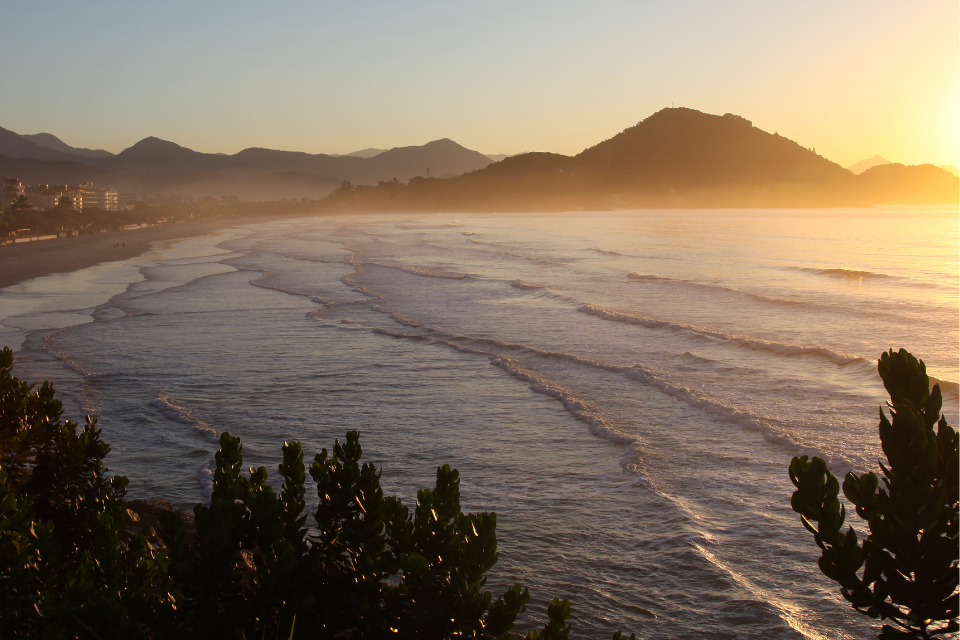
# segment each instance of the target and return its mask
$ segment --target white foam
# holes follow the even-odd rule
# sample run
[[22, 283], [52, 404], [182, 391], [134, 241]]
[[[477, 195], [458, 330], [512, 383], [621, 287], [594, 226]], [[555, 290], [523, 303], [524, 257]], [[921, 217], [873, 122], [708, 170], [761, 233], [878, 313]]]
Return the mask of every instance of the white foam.
[[371, 330], [374, 333], [396, 338], [400, 339], [404, 338], [411, 339], [417, 339], [424, 340], [428, 338], [418, 335], [404, 333], [381, 328], [375, 328]]
[[209, 501], [211, 499], [214, 487], [215, 462], [211, 460], [211, 461], [197, 471], [197, 478], [201, 488], [201, 492], [204, 499]]
[[536, 290], [543, 289], [544, 287], [527, 282], [518, 279], [511, 282], [509, 285], [517, 289], [524, 290]]
[[733, 335], [681, 323], [652, 319], [607, 309], [588, 303], [576, 308], [579, 312], [606, 320], [641, 326], [654, 329], [662, 328], [681, 331], [700, 336], [735, 343], [751, 349], [765, 351], [785, 356], [815, 355], [826, 359], [840, 366], [856, 363], [871, 362], [869, 358], [839, 353], [826, 347], [794, 345], [741, 336]]
[[637, 442], [637, 437], [619, 430], [612, 426], [578, 399], [569, 391], [555, 384], [538, 377], [525, 370], [513, 359], [500, 355], [491, 356], [491, 363], [499, 367], [517, 379], [530, 383], [530, 389], [534, 391], [557, 399], [572, 416], [587, 425], [591, 433], [617, 443], [628, 444]]
[[378, 305], [374, 305], [372, 308], [379, 312], [390, 316], [394, 321], [407, 326], [416, 328], [422, 326], [422, 323], [396, 312], [392, 312], [383, 308]]
[[201, 419], [197, 417], [193, 411], [184, 405], [172, 399], [165, 392], [160, 392], [155, 400], [148, 403], [165, 416], [183, 424], [190, 425], [197, 434], [203, 437], [211, 444], [219, 444], [219, 434]]
[[415, 275], [425, 277], [454, 280], [463, 280], [471, 278], [472, 276], [465, 274], [414, 266], [402, 265], [398, 265], [376, 262], [369, 262], [368, 264], [378, 267], [398, 270]]

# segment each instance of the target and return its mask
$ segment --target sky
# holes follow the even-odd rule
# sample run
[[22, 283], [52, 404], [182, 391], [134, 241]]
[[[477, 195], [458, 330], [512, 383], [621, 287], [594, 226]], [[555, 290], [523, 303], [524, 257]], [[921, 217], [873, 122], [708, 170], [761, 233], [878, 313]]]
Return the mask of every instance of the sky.
[[392, 148], [447, 138], [484, 153], [554, 152], [574, 155], [670, 105], [744, 116], [761, 129], [787, 137], [844, 166], [878, 154], [893, 162], [959, 165], [960, 5], [956, 0], [782, 1], [648, 1], [428, 0], [283, 1], [4, 0], [0, 38], [0, 126], [23, 134], [50, 132], [74, 146], [119, 151], [152, 134], [199, 151], [233, 153], [250, 146], [321, 153], [346, 153], [367, 147]]

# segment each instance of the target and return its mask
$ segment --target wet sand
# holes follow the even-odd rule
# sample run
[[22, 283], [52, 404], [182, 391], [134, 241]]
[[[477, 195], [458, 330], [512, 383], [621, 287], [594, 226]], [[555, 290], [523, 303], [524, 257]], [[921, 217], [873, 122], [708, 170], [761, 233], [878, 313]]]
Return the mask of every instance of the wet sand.
[[28, 280], [49, 274], [70, 272], [107, 262], [127, 259], [145, 253], [153, 242], [198, 236], [236, 225], [312, 215], [307, 212], [288, 215], [271, 215], [237, 218], [230, 218], [156, 226], [126, 231], [116, 231], [102, 234], [11, 244], [0, 246], [0, 289]]

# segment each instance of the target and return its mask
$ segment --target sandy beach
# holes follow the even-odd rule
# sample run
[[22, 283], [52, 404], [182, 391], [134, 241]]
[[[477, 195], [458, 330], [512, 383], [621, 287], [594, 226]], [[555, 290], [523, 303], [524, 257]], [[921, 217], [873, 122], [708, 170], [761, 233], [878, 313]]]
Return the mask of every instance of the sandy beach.
[[297, 213], [290, 215], [270, 215], [223, 219], [164, 225], [127, 231], [115, 231], [102, 234], [5, 245], [0, 247], [0, 289], [31, 279], [49, 274], [70, 272], [107, 262], [128, 259], [146, 252], [154, 242], [196, 236], [240, 224], [245, 224], [303, 216], [312, 214]]

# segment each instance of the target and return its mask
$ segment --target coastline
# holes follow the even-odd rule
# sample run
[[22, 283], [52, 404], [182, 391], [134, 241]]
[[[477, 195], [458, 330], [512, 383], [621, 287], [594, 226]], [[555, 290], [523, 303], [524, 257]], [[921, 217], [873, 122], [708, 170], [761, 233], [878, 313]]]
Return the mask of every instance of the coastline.
[[164, 225], [127, 231], [114, 231], [103, 234], [64, 238], [0, 246], [0, 290], [31, 279], [57, 273], [68, 273], [103, 263], [129, 259], [148, 252], [154, 242], [192, 237], [242, 224], [258, 223], [297, 217], [308, 217], [325, 214], [300, 212], [290, 215], [266, 215], [229, 218]]

